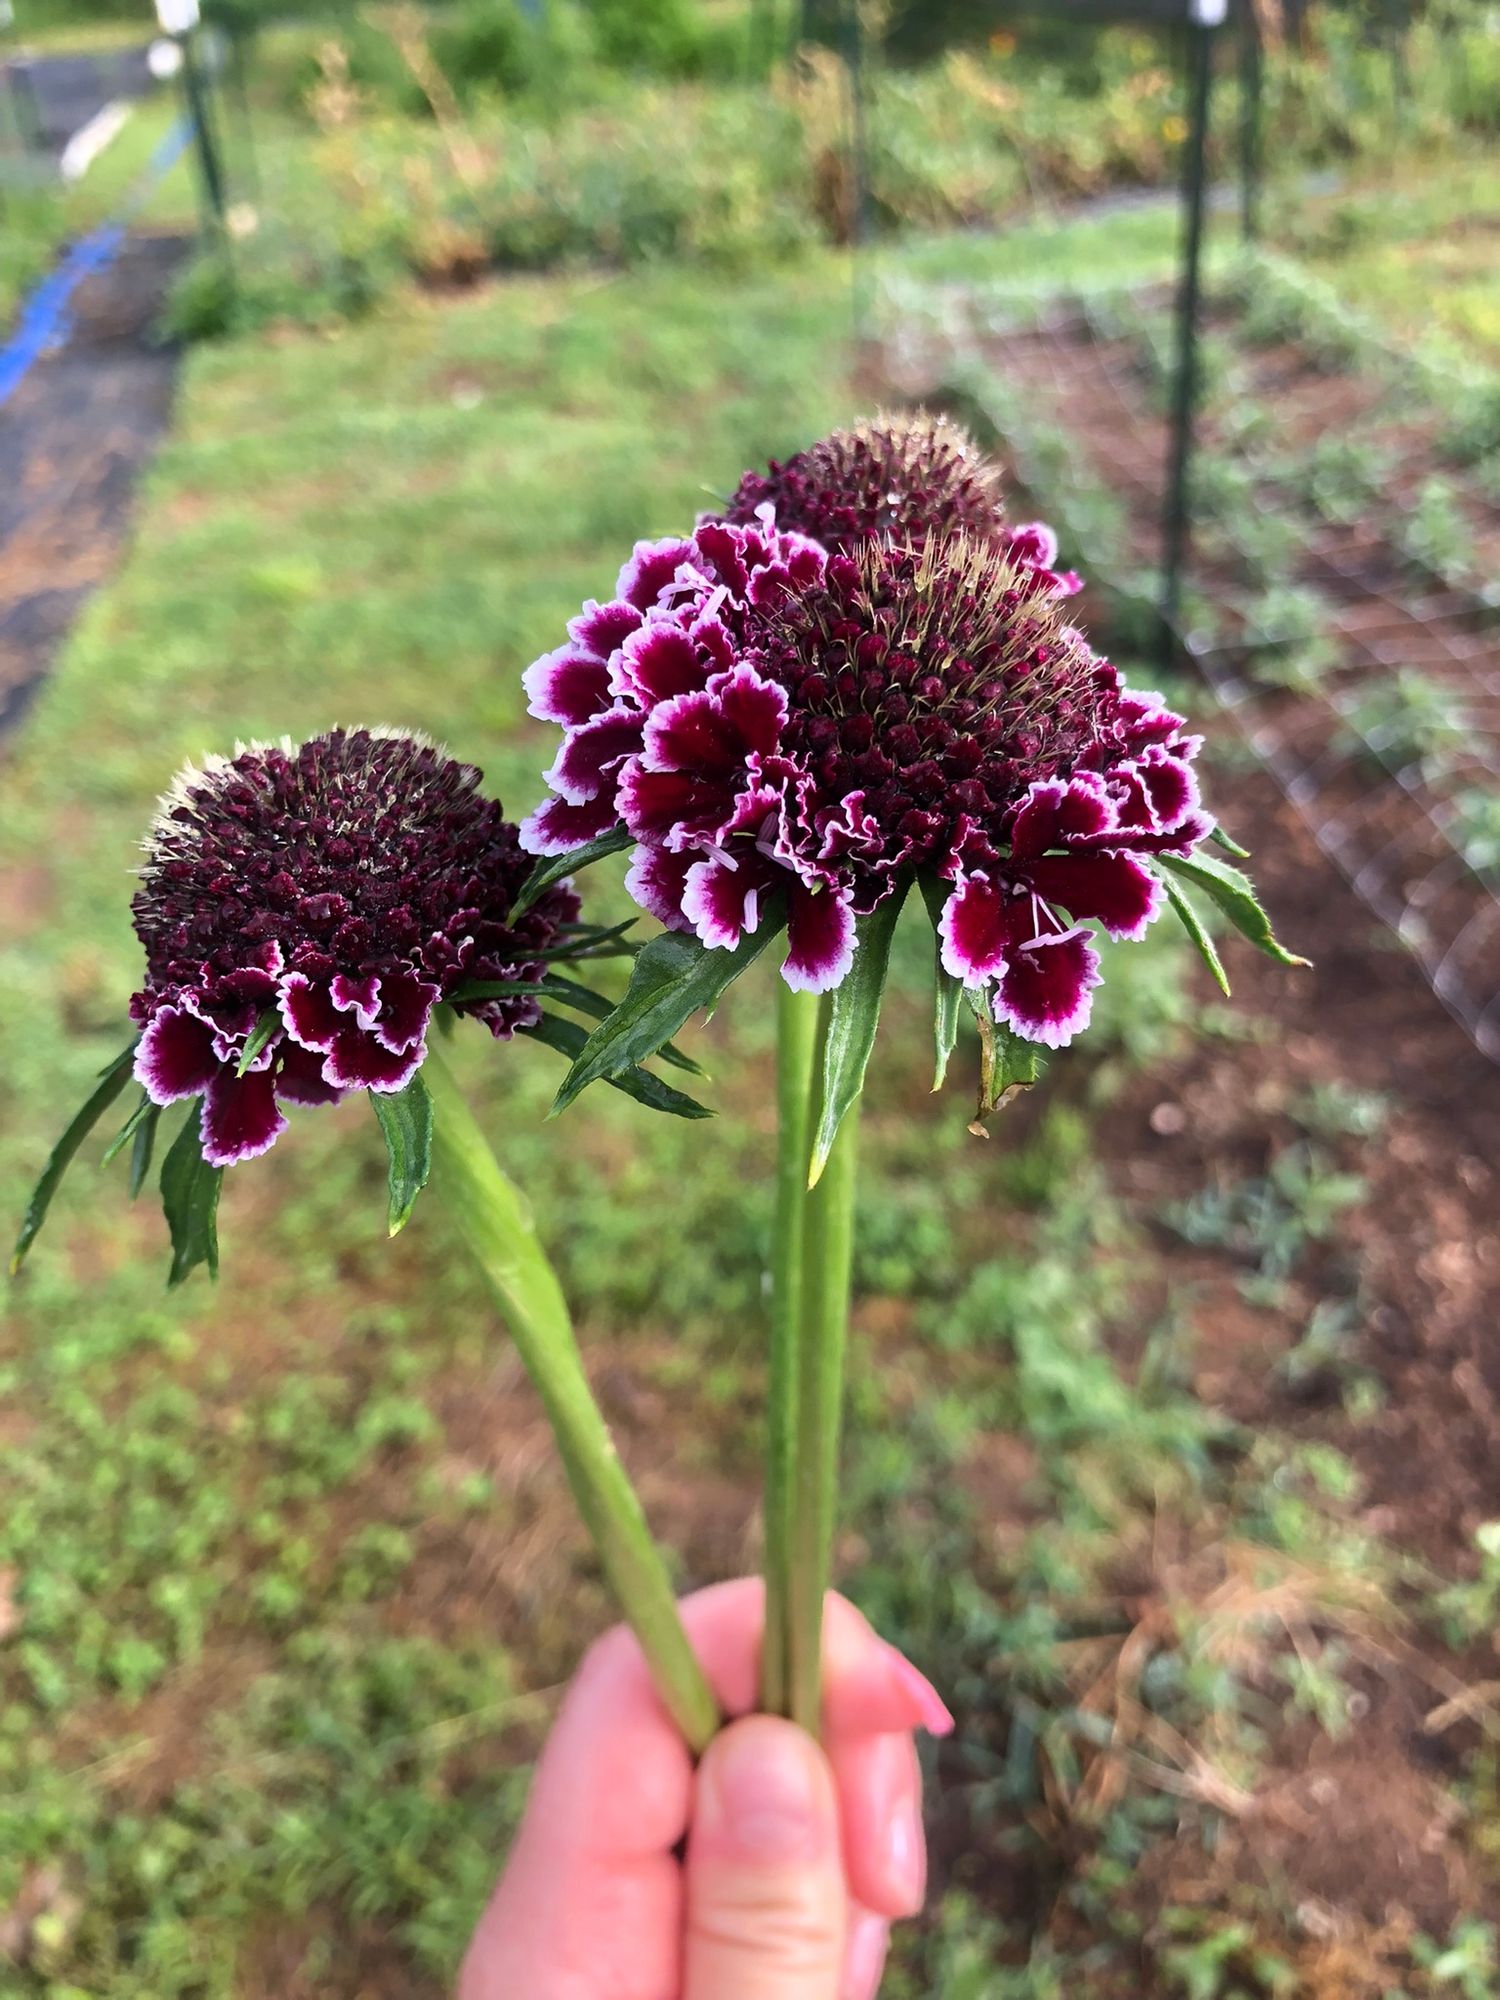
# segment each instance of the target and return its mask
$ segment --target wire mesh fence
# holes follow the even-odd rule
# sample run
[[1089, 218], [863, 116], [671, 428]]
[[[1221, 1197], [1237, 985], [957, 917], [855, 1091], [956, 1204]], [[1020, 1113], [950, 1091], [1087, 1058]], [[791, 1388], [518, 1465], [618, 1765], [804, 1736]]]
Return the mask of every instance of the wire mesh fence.
[[[1500, 515], [1480, 476], [1454, 462], [1455, 427], [1437, 400], [1415, 398], [1411, 357], [1365, 343], [1361, 358], [1314, 322], [1300, 330], [1256, 319], [1257, 278], [1272, 283], [1276, 271], [1257, 261], [1217, 288], [1205, 319], [1205, 388], [1188, 488], [1196, 538], [1183, 581], [1183, 611], [1164, 628], [1170, 653], [1194, 665], [1357, 894], [1418, 960], [1439, 997], [1489, 1057], [1500, 1061], [1500, 607], [1486, 581], [1500, 546]], [[1173, 458], [1174, 357], [1168, 291], [1074, 293], [1063, 298], [991, 291], [919, 301], [888, 298], [892, 366], [905, 387], [955, 404], [1001, 445], [1027, 490], [1059, 515], [1064, 535], [1104, 587], [1097, 613], [1124, 647], [1159, 645], [1164, 494]]]

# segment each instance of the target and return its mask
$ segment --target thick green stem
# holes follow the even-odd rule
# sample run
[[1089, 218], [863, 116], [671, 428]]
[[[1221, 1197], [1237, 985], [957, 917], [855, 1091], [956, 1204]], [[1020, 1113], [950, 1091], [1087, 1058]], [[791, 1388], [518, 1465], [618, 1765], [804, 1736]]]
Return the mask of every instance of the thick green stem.
[[761, 1672], [761, 1701], [768, 1714], [790, 1714], [790, 1670], [788, 1624], [795, 1471], [798, 1455], [798, 1378], [803, 1229], [810, 1136], [810, 1098], [819, 1015], [817, 996], [795, 992], [778, 979], [777, 1044], [778, 1132], [775, 1211], [771, 1261], [771, 1344], [769, 1370], [764, 1521], [766, 1600]]
[[577, 1504], [598, 1548], [609, 1583], [646, 1656], [662, 1699], [694, 1752], [704, 1749], [720, 1723], [717, 1705], [682, 1626], [670, 1578], [588, 1384], [561, 1289], [536, 1233], [526, 1199], [501, 1170], [440, 1049], [430, 1046], [423, 1073], [434, 1101], [433, 1151], [443, 1196], [503, 1313], [526, 1368], [544, 1403]]
[[[821, 1708], [821, 1640], [824, 1597], [830, 1581], [832, 1544], [836, 1520], [839, 1448], [853, 1244], [858, 1102], [844, 1116], [822, 1177], [803, 1197], [802, 1294], [798, 1333], [798, 1419], [793, 1491], [789, 1608], [790, 1716], [813, 1735], [819, 1733]], [[827, 1000], [818, 1024], [819, 1064], [814, 1068], [816, 1088], [827, 1037]]]

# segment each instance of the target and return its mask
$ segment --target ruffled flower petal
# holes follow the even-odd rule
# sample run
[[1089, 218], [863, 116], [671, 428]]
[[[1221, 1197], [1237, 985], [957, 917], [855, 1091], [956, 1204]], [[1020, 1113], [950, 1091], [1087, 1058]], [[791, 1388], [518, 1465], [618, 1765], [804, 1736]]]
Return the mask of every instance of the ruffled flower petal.
[[610, 706], [610, 678], [607, 660], [573, 645], [564, 646], [536, 661], [523, 673], [523, 686], [527, 695], [529, 713], [538, 718], [571, 727], [582, 725]]
[[678, 622], [658, 616], [648, 619], [622, 646], [612, 671], [612, 690], [622, 698], [633, 697], [641, 708], [648, 710], [664, 700], [701, 689], [721, 661], [717, 646], [706, 659], [693, 635]]
[[1029, 864], [1026, 878], [1029, 886], [1049, 904], [1056, 904], [1073, 918], [1097, 920], [1116, 939], [1140, 941], [1160, 909], [1165, 894], [1155, 876], [1124, 852], [1046, 856]]
[[440, 997], [440, 988], [407, 975], [393, 974], [382, 980], [379, 1018], [374, 1024], [374, 1032], [382, 1044], [394, 1054], [403, 1055], [424, 1039], [433, 1009]]
[[644, 541], [636, 543], [632, 556], [619, 573], [616, 595], [632, 606], [644, 611], [653, 604], [664, 590], [674, 582], [680, 567], [694, 556], [693, 544], [675, 537], [654, 542]]
[[637, 713], [616, 708], [569, 732], [547, 776], [547, 783], [568, 803], [577, 807], [613, 794], [618, 773], [625, 759], [641, 749], [641, 719]]
[[856, 940], [854, 915], [833, 889], [809, 890], [794, 878], [788, 894], [788, 953], [782, 967], [782, 977], [792, 990], [819, 993], [833, 989], [844, 979], [853, 961]]
[[327, 1081], [323, 1074], [323, 1055], [307, 1050], [287, 1038], [279, 1043], [275, 1087], [277, 1096], [285, 1101], [305, 1105], [324, 1105], [338, 1102], [343, 1093]]
[[286, 1118], [278, 1106], [274, 1078], [269, 1070], [254, 1071], [238, 1078], [230, 1068], [220, 1068], [207, 1088], [202, 1104], [200, 1132], [203, 1158], [212, 1166], [227, 1167], [265, 1154], [286, 1126]]
[[687, 930], [693, 927], [683, 908], [688, 871], [695, 865], [693, 854], [645, 844], [635, 847], [625, 878], [625, 888], [636, 903], [671, 930]]
[[1036, 937], [1017, 946], [995, 985], [994, 1018], [1013, 1027], [1021, 1036], [1055, 1049], [1065, 1046], [1090, 1022], [1092, 989], [1101, 983], [1098, 955], [1087, 941], [1087, 931], [1080, 927], [1059, 933]]
[[185, 1007], [162, 1006], [147, 1025], [138, 1044], [133, 1074], [153, 1103], [164, 1106], [184, 1098], [200, 1095], [218, 1072], [220, 1066], [214, 1048], [214, 1035], [210, 1027]]
[[1011, 828], [1011, 852], [1018, 861], [1027, 861], [1065, 843], [1104, 834], [1115, 822], [1115, 812], [1104, 782], [1094, 774], [1080, 773], [1065, 781], [1053, 780], [1035, 782], [1029, 787]]
[[426, 1053], [425, 1039], [399, 1055], [386, 1048], [376, 1035], [356, 1027], [340, 1029], [323, 1066], [323, 1077], [329, 1085], [340, 1090], [369, 1089], [381, 1092], [394, 1092], [403, 1088], [421, 1065]]
[[571, 852], [609, 830], [616, 823], [618, 815], [614, 798], [604, 794], [578, 806], [559, 798], [549, 799], [527, 816], [519, 828], [521, 845], [527, 853], [542, 858], [552, 858]]
[[333, 1001], [328, 985], [311, 979], [302, 973], [292, 972], [283, 979], [279, 1007], [286, 1031], [294, 1043], [309, 1051], [325, 1055], [332, 1048], [335, 1038], [346, 1025]]
[[568, 634], [580, 648], [606, 663], [641, 622], [643, 614], [637, 606], [617, 598], [603, 605], [593, 600], [587, 602], [580, 613], [568, 622]]
[[637, 758], [625, 765], [617, 797], [622, 821], [637, 840], [676, 847], [687, 846], [700, 839], [710, 839], [733, 812], [736, 793], [722, 777], [717, 779], [676, 771], [648, 771]]
[[330, 981], [329, 994], [333, 1007], [341, 1012], [353, 1012], [360, 1027], [369, 1030], [374, 1029], [381, 1011], [381, 979], [373, 974], [357, 979], [339, 973]]
[[702, 942], [709, 947], [735, 948], [745, 933], [753, 934], [759, 926], [768, 871], [763, 862], [757, 867], [758, 856], [747, 856], [744, 866], [724, 856], [696, 863], [688, 870], [681, 908]]
[[967, 985], [982, 985], [1003, 971], [1015, 926], [1010, 917], [1011, 898], [1004, 883], [992, 880], [984, 871], [977, 870], [965, 876], [946, 901], [938, 925], [943, 968]]

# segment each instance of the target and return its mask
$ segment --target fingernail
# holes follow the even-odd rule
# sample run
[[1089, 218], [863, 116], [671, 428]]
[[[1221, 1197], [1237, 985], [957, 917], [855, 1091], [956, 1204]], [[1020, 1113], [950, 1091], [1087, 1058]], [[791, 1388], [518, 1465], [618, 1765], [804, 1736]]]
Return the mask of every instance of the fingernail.
[[893, 1808], [886, 1832], [886, 1857], [889, 1881], [893, 1895], [899, 1897], [904, 1911], [915, 1915], [921, 1908], [925, 1896], [926, 1868], [925, 1840], [918, 1807], [909, 1799], [905, 1799]]
[[719, 1850], [731, 1849], [750, 1861], [800, 1859], [821, 1852], [829, 1816], [828, 1787], [818, 1762], [820, 1754], [810, 1738], [794, 1725], [759, 1716], [729, 1728], [708, 1751], [702, 1776], [698, 1831], [709, 1835]]
[[852, 1920], [846, 1945], [840, 2000], [873, 2000], [883, 1971], [889, 1944], [889, 1925], [885, 1920], [870, 1912], [859, 1912]]
[[954, 1718], [935, 1688], [917, 1668], [893, 1647], [887, 1647], [890, 1670], [893, 1678], [913, 1709], [915, 1722], [932, 1735], [939, 1737], [948, 1736], [954, 1729]]

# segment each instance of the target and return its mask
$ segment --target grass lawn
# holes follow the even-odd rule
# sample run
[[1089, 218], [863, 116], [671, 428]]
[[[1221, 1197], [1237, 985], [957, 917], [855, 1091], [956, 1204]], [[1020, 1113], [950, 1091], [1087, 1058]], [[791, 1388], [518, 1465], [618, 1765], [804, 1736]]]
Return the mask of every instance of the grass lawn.
[[[365, 1105], [299, 1119], [271, 1157], [229, 1175], [221, 1215], [224, 1279], [166, 1295], [161, 1217], [84, 1163], [73, 1175], [0, 1325], [0, 1902], [33, 1918], [23, 1963], [0, 1977], [7, 2000], [237, 2000], [441, 1994], [497, 1864], [553, 1692], [609, 1612], [529, 1394], [432, 1197], [395, 1245], [385, 1242], [382, 1147]], [[404, 292], [377, 318], [328, 338], [288, 335], [196, 350], [126, 568], [89, 610], [6, 762], [0, 815], [1, 1213], [17, 1214], [63, 1111], [119, 1046], [138, 962], [128, 923], [129, 869], [156, 795], [181, 760], [244, 738], [365, 720], [423, 727], [478, 763], [517, 813], [534, 802], [547, 745], [524, 716], [518, 675], [586, 595], [605, 593], [632, 539], [677, 527], [740, 472], [853, 412], [847, 262], [830, 256], [734, 283], [676, 271], [509, 281], [444, 301]], [[1009, 1763], [977, 1728], [968, 1776], [1026, 1847], [1037, 1741], [1068, 1771], [1067, 1660], [1124, 1553], [1141, 1556], [1168, 1515], [1246, 1539], [1357, 1595], [1386, 1587], [1395, 1561], [1344, 1507], [1358, 1482], [1338, 1450], [1242, 1435], [1185, 1387], [1170, 1301], [1138, 1294], [1145, 1244], [1097, 1168], [1092, 1132], [1120, 1090], [1199, 1018], [1217, 1050], [1276, 1030], [1205, 1008], [1201, 979], [1166, 935], [1112, 964], [1088, 1058], [989, 1149], [967, 1136], [965, 1087], [927, 1095], [926, 941], [906, 932], [867, 1119], [844, 1571], [854, 1592], [976, 1716], [994, 1709], [998, 1682], [1025, 1691]], [[752, 1566], [771, 1134], [769, 967], [758, 971], [695, 1038], [722, 1120], [681, 1126], [599, 1092], [544, 1127], [556, 1059], [464, 1038], [459, 1055], [503, 1158], [530, 1186], [591, 1348], [602, 1398], [688, 1584]], [[1004, 1881], [1038, 1877], [994, 1848], [990, 1880], [964, 1879], [893, 1975], [891, 1993], [1048, 2000], [1098, 1965], [1042, 1938], [1034, 1970], [1017, 1970]], [[1150, 214], [1077, 232], [924, 248], [898, 275], [1163, 272], [1171, 237]], [[1163, 1997], [1290, 1994], [1281, 1907], [1271, 1889], [1236, 1916], [1244, 1939], [1190, 1911], [1157, 1955]], [[1173, 1805], [1151, 1791], [1100, 1802], [1095, 1841], [1067, 1893], [1125, 1964], [1140, 1948], [1123, 1887]], [[1247, 1782], [1274, 1721], [1233, 1692], [1237, 1670], [1182, 1643], [1160, 1701]], [[1344, 1686], [1320, 1643], [1278, 1689], [1287, 1710], [1336, 1723]], [[1116, 1364], [1110, 1327], [1150, 1325], [1147, 1361]], [[596, 908], [624, 908], [604, 868]], [[997, 1504], [1024, 1475], [1027, 1510]]]
[[1438, 336], [1455, 348], [1494, 362], [1500, 359], [1500, 172], [1491, 148], [1477, 157], [1419, 162], [1399, 157], [1376, 182], [1356, 174], [1348, 191], [1313, 201], [1292, 201], [1277, 228], [1350, 303], [1386, 321], [1405, 342]]

